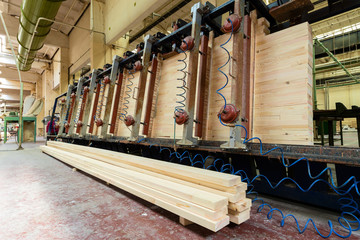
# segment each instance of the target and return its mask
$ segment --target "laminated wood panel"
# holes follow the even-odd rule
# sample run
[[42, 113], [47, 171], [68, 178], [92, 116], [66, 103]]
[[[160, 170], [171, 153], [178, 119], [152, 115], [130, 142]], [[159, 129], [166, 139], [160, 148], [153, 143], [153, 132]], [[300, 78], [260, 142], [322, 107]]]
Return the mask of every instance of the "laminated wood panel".
[[268, 143], [291, 144], [313, 144], [312, 102], [312, 38], [311, 29], [308, 23], [304, 23], [269, 35], [261, 31], [268, 26], [259, 20], [256, 30], [255, 76], [254, 95], [255, 93], [254, 108], [254, 136], [260, 137], [263, 141]]

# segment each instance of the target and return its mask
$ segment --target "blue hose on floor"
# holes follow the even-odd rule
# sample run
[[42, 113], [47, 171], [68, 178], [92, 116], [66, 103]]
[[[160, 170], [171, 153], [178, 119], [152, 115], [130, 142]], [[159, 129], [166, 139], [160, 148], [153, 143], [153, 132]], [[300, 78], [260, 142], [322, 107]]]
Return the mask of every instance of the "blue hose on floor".
[[[261, 203], [257, 210], [260, 213], [265, 207], [269, 208], [267, 215], [267, 219], [272, 219], [275, 212], [281, 215], [281, 221], [280, 226], [283, 227], [286, 220], [293, 219], [300, 234], [304, 233], [311, 225], [322, 238], [328, 238], [334, 234], [341, 238], [347, 238], [351, 236], [352, 232], [360, 230], [360, 221], [359, 217], [360, 213], [358, 204], [350, 193], [354, 189], [358, 197], [360, 196], [359, 189], [359, 182], [355, 176], [350, 177], [346, 182], [339, 186], [335, 186], [332, 170], [328, 167], [324, 169], [319, 173], [314, 175], [311, 171], [309, 160], [303, 157], [290, 164], [285, 163], [283, 148], [277, 147], [273, 148], [264, 152], [261, 139], [257, 137], [247, 139], [248, 133], [246, 128], [239, 124], [235, 127], [241, 127], [245, 132], [244, 144], [248, 143], [254, 140], [260, 141], [260, 154], [264, 156], [276, 150], [281, 152], [281, 157], [282, 163], [285, 168], [289, 168], [303, 161], [306, 161], [308, 170], [309, 177], [314, 180], [308, 188], [304, 188], [293, 179], [289, 177], [284, 177], [277, 183], [274, 186], [267, 177], [261, 174], [256, 176], [251, 180], [243, 169], [235, 172], [234, 167], [220, 158], [216, 158], [211, 165], [205, 167], [206, 161], [213, 156], [203, 157], [200, 153], [193, 156], [187, 151], [180, 153], [169, 148], [156, 145], [150, 145], [149, 148], [156, 146], [160, 147], [159, 153], [169, 151], [169, 158], [176, 157], [181, 164], [185, 160], [190, 161], [191, 166], [198, 167], [205, 169], [213, 169], [219, 172], [224, 172], [241, 176], [243, 182], [247, 182], [249, 189], [247, 195], [254, 194], [253, 202], [259, 202]], [[341, 212], [338, 222], [342, 229], [349, 233], [342, 235], [335, 230], [333, 222], [329, 219], [328, 224], [330, 229], [327, 235], [320, 232], [313, 219], [309, 218], [303, 228], [300, 227], [299, 222], [295, 215], [291, 214], [284, 214], [279, 208], [273, 208], [270, 204], [265, 203], [263, 199], [259, 198], [257, 193], [254, 189], [254, 181], [259, 178], [265, 180], [271, 189], [275, 189], [283, 183], [289, 181], [295, 184], [300, 191], [305, 192], [309, 192], [317, 183], [325, 183], [337, 194], [342, 197], [338, 201]], [[230, 53], [224, 46], [230, 41], [233, 33], [233, 30], [225, 43], [219, 46], [227, 52], [228, 58], [225, 64], [218, 68], [218, 71], [224, 75], [226, 79], [225, 85], [215, 91], [223, 98], [226, 108], [226, 98], [220, 91], [226, 87], [228, 83], [228, 76], [221, 69], [225, 67], [230, 61]], [[331, 181], [329, 182], [319, 178], [325, 173], [329, 173]], [[224, 126], [228, 126], [222, 122], [219, 115], [219, 121]], [[146, 139], [144, 138], [137, 142], [139, 143]], [[221, 167], [218, 169], [219, 163]]]

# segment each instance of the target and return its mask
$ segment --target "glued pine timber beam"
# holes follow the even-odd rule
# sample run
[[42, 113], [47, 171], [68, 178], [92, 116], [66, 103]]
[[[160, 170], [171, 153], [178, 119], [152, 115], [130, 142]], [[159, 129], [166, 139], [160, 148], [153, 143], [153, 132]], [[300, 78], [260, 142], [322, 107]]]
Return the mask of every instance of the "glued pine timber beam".
[[243, 184], [240, 176], [232, 175], [208, 170], [208, 171], [194, 167], [171, 163], [133, 155], [95, 148], [83, 146], [78, 145], [58, 142], [54, 142], [54, 144], [59, 146], [62, 144], [70, 149], [79, 149], [88, 152], [92, 153], [99, 156], [114, 157], [116, 161], [131, 165], [162, 174], [198, 184], [206, 186], [220, 190], [224, 187], [231, 187]]
[[83, 164], [93, 163], [104, 167], [109, 166], [116, 170], [122, 177], [143, 185], [149, 187], [153, 188], [160, 191], [163, 191], [169, 194], [194, 203], [212, 210], [218, 210], [222, 208], [228, 204], [228, 200], [224, 197], [201, 190], [169, 181], [167, 180], [161, 179], [141, 173], [112, 165], [106, 163], [82, 156], [67, 153], [63, 150], [58, 150], [54, 148], [51, 150], [53, 151], [66, 156], [75, 158], [75, 159]]
[[[67, 157], [66, 154], [59, 154], [51, 153], [55, 149], [48, 147], [43, 146], [39, 148], [45, 152], [45, 153], [54, 154], [58, 159], [79, 169], [103, 180], [132, 194], [163, 208], [171, 212], [200, 225], [215, 232], [219, 230], [229, 224], [229, 216], [225, 216], [218, 221], [214, 221], [202, 216], [195, 214], [191, 211], [180, 206], [176, 204], [172, 204], [161, 198], [157, 196], [141, 190], [141, 187], [150, 191], [156, 191], [156, 190], [146, 187], [128, 180], [121, 177], [115, 176], [109, 177], [107, 172], [92, 170], [86, 166], [79, 163], [72, 157]], [[158, 191], [157, 194], [165, 194]]]
[[[163, 179], [178, 183], [184, 185], [196, 188], [222, 196], [226, 197], [230, 203], [237, 203], [242, 200], [246, 198], [246, 192], [247, 184], [243, 183], [237, 187], [241, 187], [237, 193], [226, 192], [208, 187], [204, 186], [194, 183], [171, 177], [137, 167], [122, 163], [111, 160], [115, 157], [99, 156], [90, 152], [77, 149], [71, 148], [71, 152], [84, 156], [88, 157], [117, 166], [132, 170]], [[51, 140], [46, 143], [50, 146], [69, 151], [68, 145], [60, 144], [55, 144]]]

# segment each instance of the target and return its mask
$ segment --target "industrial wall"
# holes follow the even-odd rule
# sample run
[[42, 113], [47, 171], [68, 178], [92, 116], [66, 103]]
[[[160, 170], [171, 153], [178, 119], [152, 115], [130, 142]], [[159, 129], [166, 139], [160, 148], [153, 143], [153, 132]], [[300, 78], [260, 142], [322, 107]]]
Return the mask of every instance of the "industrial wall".
[[[356, 84], [356, 85], [329, 88], [327, 89], [317, 89], [317, 103], [318, 109], [326, 109], [326, 101], [328, 101], [328, 109], [336, 109], [336, 102], [342, 102], [349, 110], [353, 105], [360, 106], [360, 85]], [[349, 118], [343, 120], [343, 125], [348, 125], [352, 127], [356, 127], [356, 119], [347, 119]]]
[[[69, 73], [72, 74], [74, 73], [83, 66], [90, 62], [90, 31], [85, 30], [77, 28], [74, 28], [69, 36], [69, 58], [70, 68]], [[77, 24], [77, 26], [87, 28], [85, 29], [90, 29], [90, 8], [88, 8]]]

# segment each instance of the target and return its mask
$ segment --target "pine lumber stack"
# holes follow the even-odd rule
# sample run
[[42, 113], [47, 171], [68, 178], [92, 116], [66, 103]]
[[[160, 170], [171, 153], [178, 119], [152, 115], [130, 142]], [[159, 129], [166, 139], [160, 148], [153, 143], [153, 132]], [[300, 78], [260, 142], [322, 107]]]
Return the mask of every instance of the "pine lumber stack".
[[48, 141], [46, 146], [40, 147], [43, 152], [50, 155], [59, 160], [89, 174], [167, 210], [179, 216], [179, 222], [185, 226], [193, 222], [215, 232], [229, 224], [229, 222], [240, 224], [250, 218], [250, 214], [251, 200], [246, 198], [246, 194], [247, 184], [242, 182], [240, 176], [232, 175], [173, 163], [106, 150], [78, 145], [52, 141]]

